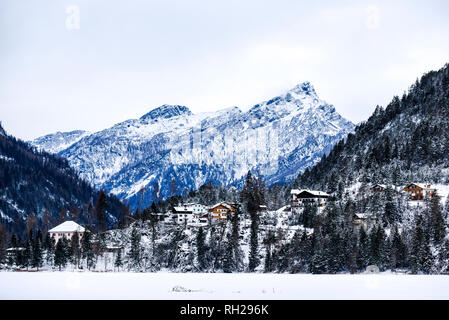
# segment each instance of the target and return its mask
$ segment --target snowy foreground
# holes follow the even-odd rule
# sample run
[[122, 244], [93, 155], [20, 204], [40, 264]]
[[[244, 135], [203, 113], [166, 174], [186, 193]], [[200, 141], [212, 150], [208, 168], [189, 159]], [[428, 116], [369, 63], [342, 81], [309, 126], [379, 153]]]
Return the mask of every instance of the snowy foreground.
[[169, 273], [123, 273], [61, 272], [0, 272], [0, 299], [163, 299], [184, 299], [188, 300], [203, 299], [224, 299], [229, 300], [252, 299], [362, 299], [449, 299], [449, 276], [400, 275], [394, 274], [327, 275], [293, 274], [191, 274]]

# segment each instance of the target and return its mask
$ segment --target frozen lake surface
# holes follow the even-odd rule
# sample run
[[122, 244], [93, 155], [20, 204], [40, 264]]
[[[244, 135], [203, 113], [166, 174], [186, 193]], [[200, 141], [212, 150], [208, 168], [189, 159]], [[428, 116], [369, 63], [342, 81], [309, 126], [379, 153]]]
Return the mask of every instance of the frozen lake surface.
[[132, 273], [57, 272], [0, 272], [0, 299], [157, 299], [193, 299], [224, 299], [228, 300], [251, 299], [370, 299], [449, 299], [449, 276], [429, 275], [366, 274], [352, 275], [269, 274], [228, 274]]

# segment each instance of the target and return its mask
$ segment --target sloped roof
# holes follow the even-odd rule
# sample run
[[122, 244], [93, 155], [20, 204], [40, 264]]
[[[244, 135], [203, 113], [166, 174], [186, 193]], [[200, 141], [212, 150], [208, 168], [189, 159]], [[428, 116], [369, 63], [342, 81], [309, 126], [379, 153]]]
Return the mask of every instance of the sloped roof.
[[424, 183], [410, 183], [405, 186], [405, 187], [409, 187], [411, 185], [415, 185], [423, 189], [432, 190], [436, 190], [436, 189], [428, 187], [429, 185], [430, 187], [430, 184]]
[[221, 205], [222, 206], [223, 206], [228, 209], [231, 210], [232, 205], [226, 202], [221, 202], [219, 203], [218, 203], [209, 207], [208, 208], [208, 209], [212, 209]]
[[296, 189], [292, 189], [291, 192], [291, 194], [295, 194], [298, 195], [304, 192], [307, 192], [315, 196], [320, 196], [329, 197], [330, 195], [322, 191], [313, 190], [303, 189], [300, 190]]
[[174, 210], [177, 212], [190, 212], [191, 214], [192, 210], [190, 207], [184, 206], [178, 206], [174, 207]]
[[85, 228], [73, 221], [65, 221], [65, 222], [59, 225], [48, 231], [49, 232], [85, 232]]

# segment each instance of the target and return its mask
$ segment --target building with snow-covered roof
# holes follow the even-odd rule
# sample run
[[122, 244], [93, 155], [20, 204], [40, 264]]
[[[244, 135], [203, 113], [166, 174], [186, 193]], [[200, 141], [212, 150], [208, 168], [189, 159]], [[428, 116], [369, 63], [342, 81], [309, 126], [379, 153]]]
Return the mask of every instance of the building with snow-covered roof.
[[353, 223], [355, 228], [358, 229], [363, 226], [366, 230], [370, 229], [375, 223], [376, 222], [376, 218], [366, 213], [354, 213], [353, 218]]
[[371, 191], [374, 192], [380, 192], [378, 193], [386, 192], [388, 189], [393, 191], [396, 192], [401, 192], [401, 189], [403, 188], [394, 185], [380, 184], [375, 184], [371, 187]]
[[320, 206], [326, 206], [327, 200], [330, 195], [322, 191], [302, 189], [291, 189], [291, 207], [297, 207], [304, 206], [307, 204], [314, 204]]
[[409, 197], [409, 199], [414, 201], [419, 200], [423, 200], [427, 197], [431, 197], [437, 190], [435, 188], [431, 188], [430, 184], [415, 183], [411, 183], [407, 185], [406, 185], [403, 190], [408, 193]]
[[376, 184], [372, 186], [371, 189], [374, 192], [383, 192], [387, 189], [387, 185], [383, 184]]
[[227, 218], [228, 214], [233, 214], [237, 209], [237, 204], [233, 204], [228, 202], [221, 202], [216, 204], [209, 207], [208, 211], [211, 216], [211, 218], [216, 219], [223, 220]]
[[54, 238], [56, 242], [57, 242], [64, 237], [69, 240], [71, 240], [71, 239], [75, 233], [79, 233], [78, 234], [80, 241], [82, 237], [86, 230], [85, 228], [73, 221], [66, 221], [53, 228], [48, 231], [49, 235]]

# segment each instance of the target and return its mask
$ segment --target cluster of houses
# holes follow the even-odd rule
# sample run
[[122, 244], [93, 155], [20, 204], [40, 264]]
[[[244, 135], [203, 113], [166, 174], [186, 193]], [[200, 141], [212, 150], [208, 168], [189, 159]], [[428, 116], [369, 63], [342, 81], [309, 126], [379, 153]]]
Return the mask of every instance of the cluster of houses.
[[[323, 191], [310, 190], [304, 189], [299, 190], [297, 189], [291, 189], [291, 207], [302, 207], [308, 204], [314, 204], [320, 207], [326, 206], [328, 198], [331, 196]], [[402, 187], [390, 186], [394, 191], [399, 192], [404, 192], [407, 194], [410, 201], [416, 201], [423, 200], [434, 195], [438, 189], [432, 188], [430, 184], [416, 183], [411, 183]], [[376, 184], [371, 187], [371, 192], [385, 192], [388, 188], [388, 186], [384, 184]]]
[[[169, 212], [165, 214], [158, 214], [161, 220], [191, 226], [203, 226], [225, 220], [237, 210], [239, 209], [240, 204], [223, 201], [211, 206], [207, 206], [200, 203], [187, 203], [176, 206]], [[437, 192], [437, 188], [432, 188], [430, 184], [410, 183], [403, 187], [389, 186], [382, 184], [376, 184], [371, 187], [371, 193], [384, 193], [389, 188], [397, 192], [405, 192], [410, 201], [420, 201], [432, 196]], [[310, 204], [316, 205], [321, 208], [326, 206], [330, 195], [322, 191], [302, 189], [291, 189], [291, 211], [295, 210]], [[67, 221], [59, 225], [48, 231], [50, 236], [54, 238], [56, 242], [64, 237], [69, 240], [77, 233], [80, 241], [87, 230], [85, 228], [73, 221]], [[364, 213], [356, 213], [353, 218], [354, 226], [366, 226], [374, 223], [376, 219]], [[106, 252], [115, 252], [123, 248], [106, 248]], [[11, 253], [15, 250], [24, 250], [24, 248], [9, 248], [7, 253]], [[267, 211], [267, 206], [260, 206], [260, 211]]]
[[[383, 184], [376, 184], [371, 187], [371, 193], [384, 193], [389, 188], [397, 193], [404, 193], [410, 201], [421, 201], [432, 196], [437, 192], [437, 188], [432, 188], [430, 184], [418, 183], [410, 183], [404, 186], [390, 186]], [[319, 207], [325, 207], [330, 196], [330, 195], [322, 191], [310, 190], [304, 189], [300, 190], [296, 189], [291, 189], [291, 210], [293, 211], [297, 208], [301, 208], [308, 204], [313, 204]], [[369, 227], [375, 223], [375, 218], [365, 213], [355, 213], [353, 217], [353, 222], [355, 227], [362, 227], [360, 226]]]
[[180, 224], [184, 224], [204, 226], [210, 223], [217, 222], [227, 219], [228, 215], [231, 215], [238, 209], [239, 205], [238, 203], [232, 203], [224, 201], [211, 206], [207, 206], [200, 203], [189, 203], [183, 204], [179, 206], [174, 207], [170, 215], [173, 221]]
[[[392, 190], [399, 192], [404, 192], [407, 194], [410, 201], [420, 201], [432, 196], [437, 192], [437, 188], [432, 188], [430, 184], [416, 183], [410, 183], [402, 187], [392, 186]], [[388, 186], [384, 184], [376, 184], [370, 189], [374, 192], [384, 192], [387, 190]]]

